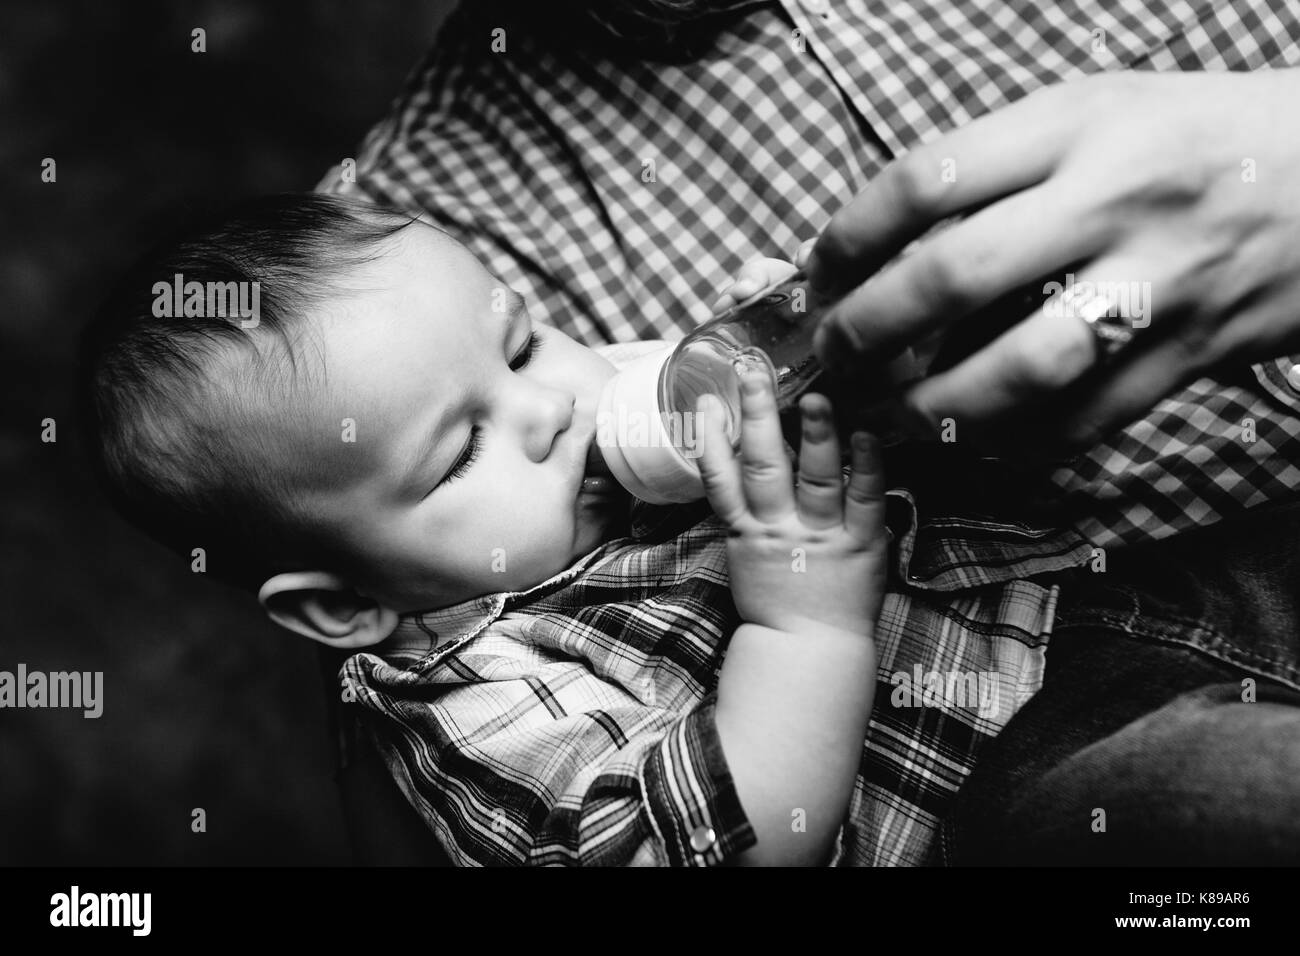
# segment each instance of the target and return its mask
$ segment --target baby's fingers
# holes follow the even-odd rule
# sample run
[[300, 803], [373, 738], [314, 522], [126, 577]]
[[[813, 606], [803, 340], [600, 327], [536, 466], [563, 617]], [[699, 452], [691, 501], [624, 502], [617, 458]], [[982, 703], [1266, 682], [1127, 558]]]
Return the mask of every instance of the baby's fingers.
[[837, 528], [843, 524], [842, 502], [845, 494], [842, 476], [840, 448], [829, 401], [822, 395], [810, 392], [801, 398], [802, 425], [796, 498], [800, 517], [805, 525], [814, 529]]
[[722, 424], [722, 407], [713, 395], [705, 394], [698, 399], [696, 411], [696, 436], [700, 453], [698, 464], [707, 497], [717, 516], [729, 525], [733, 525], [747, 513], [739, 466]]
[[720, 296], [713, 306], [712, 313], [716, 315], [753, 296], [760, 291], [785, 279], [794, 274], [796, 266], [784, 260], [766, 257], [755, 257], [744, 264], [731, 284], [724, 287]]
[[852, 455], [852, 467], [850, 479], [845, 494], [845, 528], [863, 546], [875, 546], [885, 541], [885, 519], [886, 485], [881, 459], [880, 444], [876, 437], [866, 432], [855, 432], [851, 437]]
[[759, 520], [765, 522], [777, 521], [795, 510], [791, 465], [783, 437], [770, 372], [759, 368], [747, 367], [740, 372], [741, 438], [741, 474], [746, 507]]

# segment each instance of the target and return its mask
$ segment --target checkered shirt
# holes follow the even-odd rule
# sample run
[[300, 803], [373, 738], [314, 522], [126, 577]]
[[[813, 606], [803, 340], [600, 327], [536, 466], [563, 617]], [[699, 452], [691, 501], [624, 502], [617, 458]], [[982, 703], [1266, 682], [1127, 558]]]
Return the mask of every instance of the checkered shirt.
[[[501, 280], [529, 296], [535, 316], [590, 345], [679, 336], [706, 319], [719, 285], [753, 255], [787, 253], [818, 230], [893, 157], [1046, 84], [1107, 70], [1239, 70], [1300, 65], [1300, 11], [1284, 1], [1085, 0], [1057, 3], [803, 1], [759, 5], [726, 29], [711, 53], [690, 64], [606, 62], [596, 53], [509, 33], [503, 53], [455, 13], [385, 120], [372, 130], [356, 159], [356, 178], [335, 170], [318, 187], [424, 214], [457, 237]], [[352, 658], [344, 671], [357, 681], [377, 742], [411, 801], [459, 862], [717, 862], [746, 842], [712, 727], [708, 688], [731, 627], [724, 568], [704, 540], [707, 519], [675, 542], [624, 544], [633, 556], [601, 551], [580, 576], [521, 595], [490, 595], [470, 614], [472, 635], [431, 651], [429, 614], [403, 624], [415, 643]], [[1048, 476], [1057, 511], [1037, 524], [961, 512], [941, 499], [893, 492], [912, 511], [914, 534], [900, 538], [898, 580], [881, 625], [882, 671], [916, 659], [932, 669], [997, 672], [1007, 708], [1036, 691], [1055, 590], [1022, 579], [1086, 563], [1091, 550], [1158, 539], [1294, 493], [1300, 486], [1300, 373], [1281, 357], [1216, 381], [1197, 381], [1159, 404], [1150, 414]], [[851, 862], [917, 863], [932, 851], [933, 821], [972, 764], [981, 739], [1002, 725], [939, 708], [884, 710], [880, 693], [840, 858]], [[1003, 614], [1025, 618], [1000, 645], [972, 641]], [[708, 599], [684, 598], [680, 614], [662, 615], [660, 600], [708, 582]], [[704, 821], [719, 837], [713, 850], [693, 854], [689, 837]], [[649, 635], [656, 630], [684, 655], [663, 660]]]
[[[740, 623], [729, 589], [725, 526], [704, 503], [657, 507], [632, 499], [629, 535], [608, 542], [528, 591], [491, 593], [448, 608], [407, 616], [381, 648], [347, 658], [340, 673], [344, 693], [364, 718], [349, 728], [378, 750], [402, 791], [454, 862], [461, 865], [713, 865], [727, 861], [756, 840], [731, 780], [714, 721], [716, 679], [730, 638]], [[983, 747], [1041, 685], [1046, 645], [1059, 589], [1047, 579], [1022, 580], [1027, 561], [1040, 571], [1070, 568], [1089, 552], [1089, 544], [1070, 530], [1049, 534], [1004, 523], [946, 518], [933, 528], [923, 523], [910, 493], [890, 490], [891, 582], [874, 635], [878, 657], [876, 698], [855, 787], [830, 861], [837, 865], [920, 864], [931, 861], [941, 816]], [[616, 345], [604, 353], [617, 363], [632, 350]]]

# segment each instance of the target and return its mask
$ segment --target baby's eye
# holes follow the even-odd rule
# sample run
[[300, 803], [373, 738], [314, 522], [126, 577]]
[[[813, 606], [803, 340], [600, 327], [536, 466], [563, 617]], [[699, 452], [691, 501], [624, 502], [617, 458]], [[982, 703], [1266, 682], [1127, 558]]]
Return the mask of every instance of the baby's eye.
[[480, 429], [478, 425], [473, 425], [471, 429], [469, 440], [464, 450], [457, 460], [439, 482], [427, 491], [420, 501], [425, 500], [435, 491], [447, 483], [463, 476], [478, 457], [481, 450], [481, 442]]
[[512, 370], [517, 371], [528, 365], [542, 344], [541, 336], [534, 330], [530, 335], [522, 351], [512, 362], [510, 366]]

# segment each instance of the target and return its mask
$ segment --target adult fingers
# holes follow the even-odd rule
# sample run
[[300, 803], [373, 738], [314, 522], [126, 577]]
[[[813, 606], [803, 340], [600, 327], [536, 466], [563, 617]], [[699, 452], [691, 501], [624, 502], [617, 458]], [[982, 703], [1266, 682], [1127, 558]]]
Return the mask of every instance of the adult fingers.
[[1084, 88], [1078, 83], [1046, 88], [970, 123], [929, 144], [920, 147], [886, 167], [859, 196], [837, 213], [819, 237], [805, 267], [813, 288], [832, 298], [857, 285], [900, 251], [906, 244], [946, 218], [1044, 181], [1077, 137], [1077, 110], [1071, 109]]
[[1102, 251], [1108, 238], [1102, 225], [1083, 226], [1091, 220], [1072, 211], [1078, 199], [1053, 182], [1018, 193], [987, 207], [961, 223], [920, 243], [914, 252], [873, 276], [826, 312], [814, 336], [814, 351], [825, 364], [845, 368], [869, 359], [892, 355], [908, 344], [933, 334], [1019, 287], [1093, 257]]
[[[964, 425], [978, 433], [996, 420], [1031, 407], [1048, 396], [1064, 390], [1097, 365], [1100, 345], [1090, 325], [1058, 295], [987, 345], [945, 371], [931, 375], [910, 388], [905, 397], [906, 404], [936, 430], [944, 419], [952, 418], [960, 431]], [[1101, 281], [1092, 277], [1134, 274], [1114, 261], [1102, 261], [1081, 271], [1074, 288], [1115, 288], [1119, 283]], [[1122, 311], [1122, 303], [1114, 302], [1116, 314]], [[1147, 286], [1138, 285], [1139, 296]]]
[[1076, 447], [1087, 447], [1095, 444], [1107, 435], [1147, 413], [1162, 399], [1186, 382], [1197, 378], [1200, 369], [1188, 365], [1188, 344], [1178, 338], [1166, 338], [1145, 349], [1131, 353], [1131, 358], [1115, 366], [1112, 373], [1099, 381], [1078, 406], [1065, 415], [1059, 427], [1063, 442]]

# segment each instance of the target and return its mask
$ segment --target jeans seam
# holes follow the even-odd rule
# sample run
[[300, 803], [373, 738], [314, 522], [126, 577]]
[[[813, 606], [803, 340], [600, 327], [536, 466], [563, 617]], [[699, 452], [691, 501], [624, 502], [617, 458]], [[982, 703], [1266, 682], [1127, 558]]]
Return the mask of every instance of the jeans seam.
[[1200, 654], [1217, 662], [1251, 672], [1258, 678], [1276, 682], [1300, 691], [1300, 672], [1282, 658], [1266, 656], [1240, 648], [1216, 629], [1199, 626], [1187, 629], [1167, 628], [1132, 628], [1132, 618], [1117, 617], [1103, 611], [1082, 618], [1061, 623], [1054, 631], [1058, 635], [1073, 628], [1090, 627], [1113, 631], [1138, 640], [1148, 640]]

